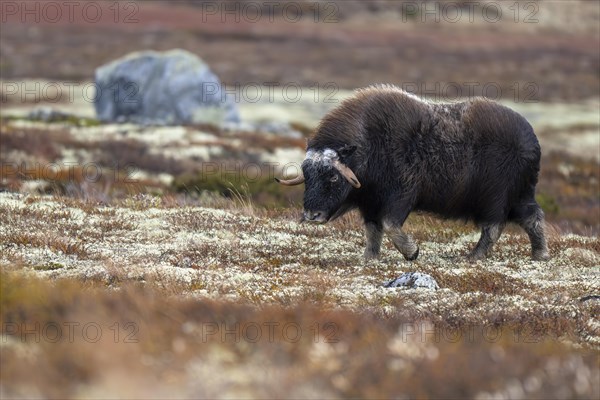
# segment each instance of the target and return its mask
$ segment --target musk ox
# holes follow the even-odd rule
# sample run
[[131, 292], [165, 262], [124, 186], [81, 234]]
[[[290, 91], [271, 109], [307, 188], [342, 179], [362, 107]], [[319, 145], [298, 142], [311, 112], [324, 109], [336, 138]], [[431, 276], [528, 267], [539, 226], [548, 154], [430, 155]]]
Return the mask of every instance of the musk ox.
[[308, 141], [306, 157], [302, 165], [302, 174], [290, 180], [277, 179], [281, 184], [290, 185], [305, 183], [303, 219], [311, 222], [326, 223], [353, 209], [359, 209], [365, 222], [367, 245], [364, 255], [368, 259], [378, 257], [384, 231], [407, 260], [415, 260], [420, 252], [418, 246], [402, 227], [410, 212], [416, 210], [431, 212], [446, 218], [472, 220], [481, 228], [481, 237], [469, 255], [470, 259], [484, 259], [508, 222], [516, 222], [526, 231], [531, 242], [533, 260], [545, 260], [549, 257], [544, 231], [544, 215], [534, 196], [540, 164], [540, 146], [532, 128], [525, 118], [514, 111], [491, 100], [479, 98], [453, 104], [436, 104], [423, 100], [394, 86], [372, 86], [360, 90], [323, 118], [314, 136]]

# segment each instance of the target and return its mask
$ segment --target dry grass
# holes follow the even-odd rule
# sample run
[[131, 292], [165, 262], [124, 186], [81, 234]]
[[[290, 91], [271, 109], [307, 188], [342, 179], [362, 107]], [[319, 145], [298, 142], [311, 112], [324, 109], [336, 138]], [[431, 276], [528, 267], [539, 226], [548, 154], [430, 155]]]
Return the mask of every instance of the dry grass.
[[[48, 124], [17, 119], [3, 119], [0, 123], [0, 137], [3, 162], [0, 168], [0, 187], [14, 191], [66, 195], [99, 202], [106, 202], [136, 194], [149, 193], [171, 198], [172, 203], [181, 204], [189, 201], [177, 193], [185, 193], [193, 203], [202, 203], [215, 194], [234, 199], [238, 208], [245, 201], [247, 207], [266, 215], [271, 208], [299, 207], [302, 200], [302, 188], [286, 188], [274, 183], [273, 177], [281, 174], [280, 167], [288, 163], [301, 161], [304, 139], [291, 138], [272, 133], [231, 131], [212, 126], [203, 126], [164, 128], [146, 128], [134, 126], [102, 126], [80, 127], [67, 124]], [[545, 210], [547, 219], [560, 232], [594, 235], [600, 232], [600, 171], [597, 160], [579, 158], [564, 152], [551, 152], [543, 156], [537, 200]], [[408, 221], [426, 228], [415, 233], [418, 240], [427, 240], [427, 231], [436, 229], [438, 241], [452, 242], [458, 235], [472, 230], [472, 225], [441, 222], [425, 215], [413, 215]], [[592, 130], [595, 126], [573, 124], [565, 130], [576, 134], [580, 129]], [[552, 128], [543, 128], [540, 134], [545, 140], [552, 140]], [[228, 201], [212, 200], [221, 208]]]
[[[56, 142], [52, 140], [57, 136], [55, 132], [50, 139], [47, 131], [39, 129], [23, 130], [12, 129], [3, 123], [0, 129], [0, 141], [2, 145], [0, 150], [4, 157], [11, 151], [20, 151], [28, 153], [35, 157], [41, 162], [49, 162], [54, 161], [61, 155]], [[60, 132], [61, 137], [66, 132]]]
[[147, 171], [153, 173], [166, 173], [174, 175], [178, 175], [185, 171], [184, 165], [179, 161], [171, 157], [166, 157], [160, 154], [151, 153], [151, 148], [145, 143], [139, 141], [126, 139], [124, 140], [107, 140], [99, 141], [96, 146], [97, 155], [93, 156], [94, 161], [99, 163], [102, 166], [108, 166], [112, 167], [119, 166], [123, 167], [128, 166], [132, 168]]
[[[521, 14], [515, 23], [512, 4], [498, 2], [504, 8], [502, 21], [488, 22], [484, 20], [484, 3], [475, 2], [473, 12], [463, 7], [460, 24], [446, 21], [441, 11], [425, 17], [420, 11], [413, 15], [403, 15], [404, 1], [382, 2], [339, 1], [320, 5], [319, 24], [314, 22], [314, 2], [306, 1], [302, 20], [295, 23], [284, 17], [282, 1], [273, 21], [269, 21], [267, 8], [262, 10], [263, 17], [256, 23], [242, 19], [241, 23], [221, 22], [220, 12], [207, 17], [201, 6], [179, 3], [175, 7], [165, 2], [141, 2], [134, 30], [128, 23], [113, 24], [112, 29], [106, 31], [104, 23], [88, 23], [78, 14], [73, 22], [61, 19], [60, 23], [20, 23], [18, 14], [9, 16], [0, 43], [4, 49], [1, 66], [4, 79], [35, 76], [73, 81], [91, 79], [94, 69], [127, 53], [140, 50], [140, 45], [158, 50], [183, 48], [201, 56], [224, 82], [245, 84], [266, 82], [297, 83], [305, 87], [333, 82], [340, 88], [355, 88], [376, 82], [413, 83], [422, 93], [440, 84], [478, 82], [477, 95], [487, 83], [499, 84], [505, 97], [513, 96], [515, 83], [534, 83], [537, 88], [536, 99], [579, 99], [597, 96], [600, 85], [598, 77], [598, 10], [593, 2], [533, 2], [530, 7], [538, 7], [536, 24], [523, 22], [532, 9], [520, 9]], [[417, 1], [418, 8], [435, 9], [437, 2], [426, 4]], [[335, 23], [324, 23], [323, 19], [333, 11]], [[34, 45], [39, 37], [55, 46]], [[105, 6], [103, 14], [107, 24], [112, 11]], [[550, 69], [554, 79], [541, 79]], [[159, 36], [154, 29], [158, 23], [163, 28]], [[293, 10], [298, 7], [299, 1], [291, 1]], [[391, 63], [372, 62], [376, 60], [395, 60]], [[329, 93], [321, 90], [321, 98]], [[18, 96], [6, 96], [9, 101]], [[436, 15], [442, 23], [435, 23]]]
[[550, 218], [560, 218], [560, 225], [566, 228], [570, 223], [580, 231], [584, 230], [586, 226], [592, 227], [597, 234], [600, 217], [600, 166], [598, 161], [578, 158], [562, 153], [554, 153], [547, 154], [542, 161], [538, 191], [544, 194], [557, 205], [551, 208], [548, 213]]
[[[599, 394], [597, 355], [600, 344], [598, 264], [600, 247], [596, 238], [550, 235], [553, 260], [544, 264], [529, 261], [527, 238], [509, 228], [489, 260], [469, 265], [461, 255], [477, 240], [469, 225], [449, 223], [424, 215], [413, 215], [407, 225], [421, 245], [421, 258], [410, 264], [387, 243], [380, 261], [364, 263], [361, 258], [364, 242], [360, 220], [353, 212], [328, 227], [296, 223], [298, 210], [266, 210], [209, 196], [199, 200], [216, 209], [181, 203], [177, 198], [138, 195], [108, 204], [68, 197], [32, 196], [0, 194], [0, 319], [2, 324], [1, 397], [78, 398], [82, 397], [189, 398], [339, 398], [426, 397], [591, 398]], [[439, 291], [386, 289], [380, 284], [408, 270], [430, 273], [442, 287]]]
[[[166, 128], [108, 125], [76, 118], [51, 123], [0, 117], [0, 189], [16, 193], [0, 193], [0, 398], [600, 398], [600, 301], [600, 198], [598, 161], [579, 158], [577, 151], [544, 153], [538, 198], [547, 212], [551, 262], [530, 262], [528, 240], [521, 230], [509, 227], [488, 260], [470, 264], [463, 257], [479, 238], [473, 226], [416, 214], [409, 217], [407, 229], [421, 245], [420, 259], [409, 263], [386, 241], [379, 261], [364, 262], [361, 257], [365, 244], [360, 217], [354, 212], [325, 227], [298, 223], [301, 191], [282, 190], [266, 179], [249, 186], [245, 179], [220, 172], [274, 161], [299, 162], [306, 139], [262, 132], [245, 132], [206, 125]], [[142, 2], [137, 29], [109, 29], [78, 20], [68, 25], [6, 23], [2, 28], [0, 69], [5, 80], [28, 75], [89, 80], [94, 67], [156, 40], [156, 21], [164, 28], [157, 51], [177, 46], [200, 54], [225, 82], [295, 82], [307, 86], [329, 82], [349, 88], [380, 82], [417, 84], [421, 90], [449, 82], [488, 82], [491, 75], [509, 97], [516, 82], [535, 83], [537, 99], [592, 99], [598, 93], [597, 7], [540, 3], [539, 24], [482, 24], [417, 24], [418, 12], [401, 24], [382, 3], [340, 2], [340, 23], [318, 26], [306, 18], [291, 29], [289, 23], [223, 25], [214, 20], [199, 25], [201, 9], [185, 4]], [[437, 280], [441, 290], [384, 288], [381, 283], [409, 271], [427, 272]], [[563, 144], [552, 137], [566, 134], [572, 141], [598, 129], [592, 120], [535, 130], [558, 149]], [[102, 169], [101, 179], [92, 183], [84, 168], [90, 163]], [[207, 179], [202, 169], [212, 161], [221, 169]], [[291, 127], [307, 137], [312, 128], [296, 123]], [[46, 169], [51, 163], [75, 165], [68, 169]], [[6, 107], [28, 105], [8, 96]], [[312, 118], [327, 108], [311, 104]], [[54, 48], [40, 46], [39, 36], [55, 44]], [[540, 81], [552, 65], [553, 79]], [[373, 63], [373, 59], [395, 59], [394, 63]], [[564, 22], [567, 13], [579, 23]]]
[[[428, 216], [415, 216], [406, 226], [421, 244], [421, 257], [409, 264], [386, 240], [381, 260], [365, 263], [361, 257], [365, 242], [359, 220], [354, 213], [329, 226], [315, 226], [296, 222], [294, 211], [266, 212], [229, 203], [225, 209], [183, 206], [146, 195], [129, 198], [117, 205], [106, 206], [65, 198], [4, 195], [0, 203], [1, 235], [4, 248], [10, 250], [0, 261], [10, 270], [34, 271], [53, 278], [66, 277], [95, 282], [113, 289], [132, 281], [164, 290], [169, 294], [228, 300], [257, 305], [289, 305], [307, 301], [324, 308], [341, 307], [361, 312], [367, 310], [381, 315], [444, 316], [461, 325], [481, 324], [512, 316], [526, 319], [535, 310], [550, 318], [549, 325], [559, 327], [551, 331], [556, 337], [564, 334], [556, 320], [568, 320], [578, 342], [598, 345], [600, 337], [593, 332], [589, 304], [579, 302], [580, 298], [600, 292], [597, 276], [599, 255], [598, 239], [575, 236], [549, 236], [553, 259], [546, 264], [529, 261], [529, 244], [526, 236], [515, 229], [506, 231], [488, 261], [470, 264], [463, 257], [477, 240], [477, 233], [468, 226], [435, 220]], [[428, 296], [418, 291], [405, 292], [380, 287], [383, 282], [407, 271], [427, 272], [437, 280], [443, 290]]]
[[385, 318], [340, 310], [326, 311], [307, 305], [297, 304], [284, 308], [268, 306], [259, 308], [224, 302], [168, 298], [160, 291], [145, 289], [138, 284], [127, 284], [115, 292], [108, 292], [94, 284], [65, 280], [50, 284], [41, 280], [5, 273], [1, 275], [0, 318], [3, 328], [1, 369], [3, 398], [41, 396], [52, 398], [111, 397], [162, 398], [232, 398], [249, 397], [272, 398], [386, 398], [390, 397], [449, 398], [463, 397], [554, 398], [593, 398], [599, 394], [597, 352], [572, 347], [523, 329], [524, 325], [451, 328], [448, 324], [427, 323], [426, 319]]

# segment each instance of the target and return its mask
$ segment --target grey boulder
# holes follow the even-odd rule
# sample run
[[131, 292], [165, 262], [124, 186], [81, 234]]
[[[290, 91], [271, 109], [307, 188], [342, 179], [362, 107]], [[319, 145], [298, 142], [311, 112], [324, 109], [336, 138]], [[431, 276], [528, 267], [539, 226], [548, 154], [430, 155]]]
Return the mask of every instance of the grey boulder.
[[397, 287], [416, 288], [424, 288], [432, 290], [436, 290], [439, 289], [439, 286], [433, 277], [430, 276], [430, 275], [418, 272], [409, 272], [403, 273], [400, 277], [388, 281], [383, 284], [384, 287], [391, 288]]
[[189, 52], [177, 49], [162, 53], [153, 51], [136, 52], [97, 68], [95, 75], [96, 92], [94, 103], [98, 119], [104, 122], [129, 122], [147, 125], [175, 125], [200, 123], [221, 124], [225, 122], [240, 122], [239, 113], [235, 103], [228, 98], [218, 78], [200, 58]]

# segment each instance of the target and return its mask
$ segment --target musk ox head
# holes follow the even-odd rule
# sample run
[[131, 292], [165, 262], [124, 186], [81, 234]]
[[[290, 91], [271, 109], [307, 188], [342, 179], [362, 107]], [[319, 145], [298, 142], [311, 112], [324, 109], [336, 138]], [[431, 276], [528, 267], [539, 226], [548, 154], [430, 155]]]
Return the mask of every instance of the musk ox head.
[[360, 188], [361, 184], [353, 172], [347, 165], [348, 160], [356, 150], [356, 146], [345, 146], [336, 150], [328, 148], [320, 150], [309, 148], [302, 166], [302, 174], [290, 180], [275, 179], [281, 184], [290, 186], [305, 183], [303, 220], [318, 223], [325, 223], [340, 215], [344, 202], [353, 188]]

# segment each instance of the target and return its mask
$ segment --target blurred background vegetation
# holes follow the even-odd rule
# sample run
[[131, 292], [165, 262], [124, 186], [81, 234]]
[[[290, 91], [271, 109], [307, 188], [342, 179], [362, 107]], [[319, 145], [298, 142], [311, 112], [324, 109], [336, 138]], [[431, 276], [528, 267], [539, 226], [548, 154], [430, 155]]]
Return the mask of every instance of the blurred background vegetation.
[[[112, 140], [95, 145], [91, 156], [77, 158], [76, 163], [93, 162], [103, 168], [126, 164], [143, 173], [142, 184], [124, 191], [103, 190], [108, 195], [137, 191], [182, 193], [210, 191], [229, 196], [234, 192], [251, 198], [259, 207], [298, 207], [302, 192], [279, 188], [264, 174], [256, 180], [231, 177], [232, 173], [201, 174], [201, 162], [218, 162], [218, 170], [231, 170], [230, 163], [261, 163], [266, 160], [256, 153], [271, 152], [275, 158], [277, 148], [301, 150], [319, 119], [353, 89], [375, 83], [391, 83], [437, 101], [484, 95], [503, 101], [529, 118], [542, 142], [544, 156], [538, 199], [552, 221], [564, 230], [590, 234], [599, 232], [599, 95], [600, 91], [599, 10], [597, 2], [583, 1], [476, 2], [422, 1], [284, 1], [277, 3], [230, 1], [145, 1], [109, 3], [79, 2], [70, 14], [63, 7], [62, 18], [54, 19], [54, 10], [37, 3], [38, 16], [21, 6], [16, 10], [5, 7], [0, 41], [2, 90], [2, 155], [5, 162], [34, 162], [22, 153], [31, 153], [42, 162], [64, 162], [66, 152], [76, 152], [86, 146], [68, 128], [97, 125], [90, 99], [82, 99], [78, 85], [74, 96], [64, 96], [56, 103], [25, 94], [37, 83], [70, 82], [80, 85], [93, 81], [95, 68], [133, 51], [183, 48], [201, 57], [233, 93], [245, 121], [290, 124], [295, 140], [280, 136], [276, 126], [267, 137], [254, 125], [254, 135], [237, 135], [244, 145], [236, 149], [220, 127], [199, 127], [222, 138], [220, 155], [193, 160], [165, 155], [150, 142]], [[17, 129], [9, 123], [12, 118], [25, 118], [29, 109], [43, 104], [66, 111], [64, 118], [55, 118], [50, 122], [62, 124], [65, 142], [33, 139], [24, 125]], [[65, 173], [45, 186], [43, 190], [82, 195], [82, 189]], [[16, 181], [5, 164], [2, 187], [20, 191], [24, 180], [40, 180], [39, 173], [19, 173]], [[248, 101], [248, 87], [265, 89], [257, 102]], [[303, 89], [297, 100], [285, 96], [284, 86]], [[7, 95], [7, 84], [18, 83], [20, 95]], [[299, 162], [299, 152], [280, 162]], [[169, 179], [156, 179], [158, 174], [169, 175]], [[250, 146], [257, 150], [254, 155], [245, 150]], [[29, 10], [36, 10], [34, 2], [29, 2]], [[41, 150], [31, 146], [43, 142]], [[267, 95], [270, 84], [274, 98]], [[215, 143], [192, 144], [207, 147]]]
[[[447, 397], [457, 398], [598, 398], [598, 282], [564, 278], [591, 275], [598, 264], [600, 215], [600, 1], [469, 1], [337, 0], [107, 1], [79, 0], [74, 2], [8, 1], [0, 2], [0, 191], [23, 193], [0, 205], [0, 321], [2, 325], [0, 397], [81, 398], [218, 397], [321, 398]], [[474, 96], [490, 96], [520, 112], [531, 122], [541, 142], [543, 155], [537, 198], [547, 216], [550, 245], [557, 268], [529, 263], [527, 239], [508, 230], [501, 255], [487, 264], [474, 267], [436, 253], [407, 267], [388, 246], [386, 261], [366, 266], [336, 244], [352, 245], [362, 240], [361, 222], [353, 214], [322, 230], [291, 224], [301, 208], [302, 187], [281, 188], [272, 177], [293, 175], [319, 119], [354, 89], [376, 83], [392, 83], [433, 101], [455, 101]], [[201, 58], [223, 83], [239, 109], [242, 123], [159, 126], [100, 122], [95, 112], [92, 92], [96, 68], [134, 51], [185, 49]], [[203, 323], [272, 323], [299, 322], [308, 332], [313, 325], [334, 322], [339, 328], [339, 343], [313, 342], [308, 334], [299, 342], [200, 341], [198, 331]], [[416, 239], [456, 255], [475, 236], [473, 227], [415, 214], [407, 222]], [[78, 327], [75, 343], [22, 340], [23, 331], [36, 324], [67, 324], [73, 321], [101, 323], [107, 333], [98, 344], [84, 340]], [[374, 282], [397, 273], [398, 268], [418, 268], [433, 275], [442, 287], [439, 292], [401, 291], [382, 296]], [[434, 328], [452, 335], [477, 332], [477, 340], [399, 340], [405, 322], [431, 333]], [[107, 327], [137, 321], [140, 339], [134, 345], [112, 340]], [[282, 301], [257, 295], [248, 283], [251, 277], [281, 295]], [[214, 242], [196, 237], [224, 218], [227, 228], [216, 232], [214, 240], [224, 245], [215, 251]], [[484, 340], [480, 331], [491, 327], [504, 334], [500, 341]], [[289, 239], [303, 236], [318, 253]], [[198, 273], [208, 271], [220, 279], [205, 283]], [[172, 223], [142, 214], [151, 208]], [[265, 240], [280, 234], [284, 248]], [[243, 245], [238, 236], [242, 231], [253, 239]], [[187, 205], [226, 209], [221, 210], [187, 209]], [[319, 253], [328, 245], [333, 250], [327, 259]], [[94, 224], [74, 222], [81, 214]], [[525, 340], [510, 340], [525, 331]], [[357, 293], [355, 303], [343, 300]], [[116, 248], [93, 249], [110, 243]]]

